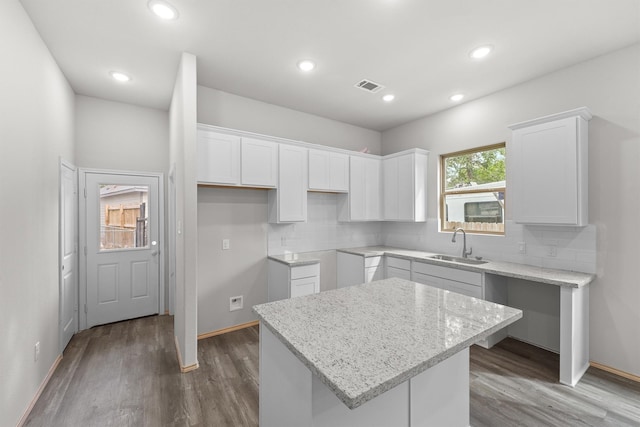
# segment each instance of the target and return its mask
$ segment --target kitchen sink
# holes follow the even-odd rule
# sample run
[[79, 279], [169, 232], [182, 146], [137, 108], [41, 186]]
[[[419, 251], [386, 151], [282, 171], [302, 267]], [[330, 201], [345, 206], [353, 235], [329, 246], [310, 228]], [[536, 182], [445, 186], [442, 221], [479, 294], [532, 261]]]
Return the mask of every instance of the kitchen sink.
[[458, 257], [454, 256], [437, 254], [439, 255], [433, 255], [428, 258], [439, 260], [454, 262], [475, 265], [484, 264], [489, 261], [486, 261], [475, 259]]

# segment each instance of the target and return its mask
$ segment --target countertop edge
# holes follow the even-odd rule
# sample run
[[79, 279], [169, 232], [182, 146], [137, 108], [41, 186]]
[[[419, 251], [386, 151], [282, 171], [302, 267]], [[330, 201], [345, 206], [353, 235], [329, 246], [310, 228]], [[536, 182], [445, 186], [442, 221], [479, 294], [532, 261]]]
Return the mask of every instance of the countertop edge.
[[[486, 264], [471, 265], [448, 261], [429, 258], [428, 256], [418, 255], [413, 256], [404, 252], [410, 252], [414, 251], [419, 254], [433, 254], [429, 252], [408, 249], [373, 247], [369, 250], [366, 246], [361, 248], [346, 248], [336, 249], [336, 251], [365, 257], [378, 256], [390, 256], [446, 267], [475, 272], [493, 274], [508, 277], [538, 282], [562, 287], [575, 288], [581, 288], [591, 283], [596, 278], [596, 274], [546, 268], [525, 264], [520, 264], [503, 261], [495, 261], [487, 260]], [[558, 280], [539, 275], [515, 272], [500, 268], [500, 264], [505, 264], [514, 268], [534, 268], [539, 269], [542, 273], [546, 272], [550, 273], [557, 272], [579, 276], [583, 276], [582, 280], [578, 279], [574, 280]]]
[[298, 259], [289, 261], [275, 256], [267, 256], [268, 259], [277, 262], [292, 267], [296, 266], [311, 265], [320, 263], [320, 259]]

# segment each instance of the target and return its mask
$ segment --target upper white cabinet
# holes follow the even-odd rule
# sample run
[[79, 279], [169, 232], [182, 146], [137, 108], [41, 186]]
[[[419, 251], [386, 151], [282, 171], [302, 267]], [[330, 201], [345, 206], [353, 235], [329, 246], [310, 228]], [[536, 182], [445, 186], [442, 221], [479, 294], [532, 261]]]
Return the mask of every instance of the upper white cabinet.
[[273, 223], [290, 222], [302, 222], [306, 221], [307, 215], [307, 190], [308, 186], [307, 181], [308, 177], [307, 166], [307, 149], [293, 145], [281, 144], [279, 149], [278, 174], [277, 190], [273, 190], [269, 191], [269, 222]]
[[241, 184], [247, 186], [270, 187], [275, 188], [277, 184], [278, 172], [278, 143], [256, 139], [242, 137], [241, 142]]
[[219, 134], [206, 129], [198, 128], [197, 139], [197, 172], [198, 182], [211, 184], [234, 185], [240, 184], [240, 137], [231, 135]]
[[381, 198], [381, 159], [375, 158], [356, 156], [350, 156], [350, 179], [349, 194], [342, 199], [339, 208], [339, 219], [342, 221], [378, 221], [382, 219]]
[[340, 192], [349, 192], [349, 155], [329, 151], [310, 149], [308, 158], [309, 164], [309, 189], [315, 191]]
[[419, 222], [426, 221], [426, 177], [428, 154], [425, 150], [414, 149], [407, 152], [398, 153], [384, 157], [382, 163], [383, 189], [383, 215], [385, 221], [412, 221]]
[[512, 200], [513, 218], [517, 223], [534, 224], [588, 226], [588, 121], [593, 116], [585, 107], [508, 126], [513, 130], [512, 142], [509, 148], [509, 196]]

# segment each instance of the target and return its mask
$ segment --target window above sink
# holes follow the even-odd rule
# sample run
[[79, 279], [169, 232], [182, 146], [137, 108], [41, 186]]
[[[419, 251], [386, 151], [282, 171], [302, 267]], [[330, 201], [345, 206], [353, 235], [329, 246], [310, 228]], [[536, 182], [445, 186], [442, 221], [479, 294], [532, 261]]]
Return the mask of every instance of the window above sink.
[[506, 160], [505, 143], [501, 143], [468, 150], [441, 155], [440, 160], [441, 183], [440, 194], [440, 230], [446, 232], [461, 228], [470, 233], [504, 235], [505, 211], [506, 170], [505, 165]]

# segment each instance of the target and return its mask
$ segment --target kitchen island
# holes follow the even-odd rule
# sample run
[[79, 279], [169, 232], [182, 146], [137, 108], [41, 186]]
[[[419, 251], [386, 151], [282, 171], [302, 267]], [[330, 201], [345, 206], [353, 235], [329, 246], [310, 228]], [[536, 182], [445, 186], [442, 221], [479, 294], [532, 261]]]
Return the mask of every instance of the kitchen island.
[[520, 310], [401, 279], [387, 279], [372, 283], [259, 305], [253, 308], [261, 320], [260, 339], [260, 426], [423, 426], [430, 425], [469, 426], [469, 346], [519, 319], [523, 315]]

